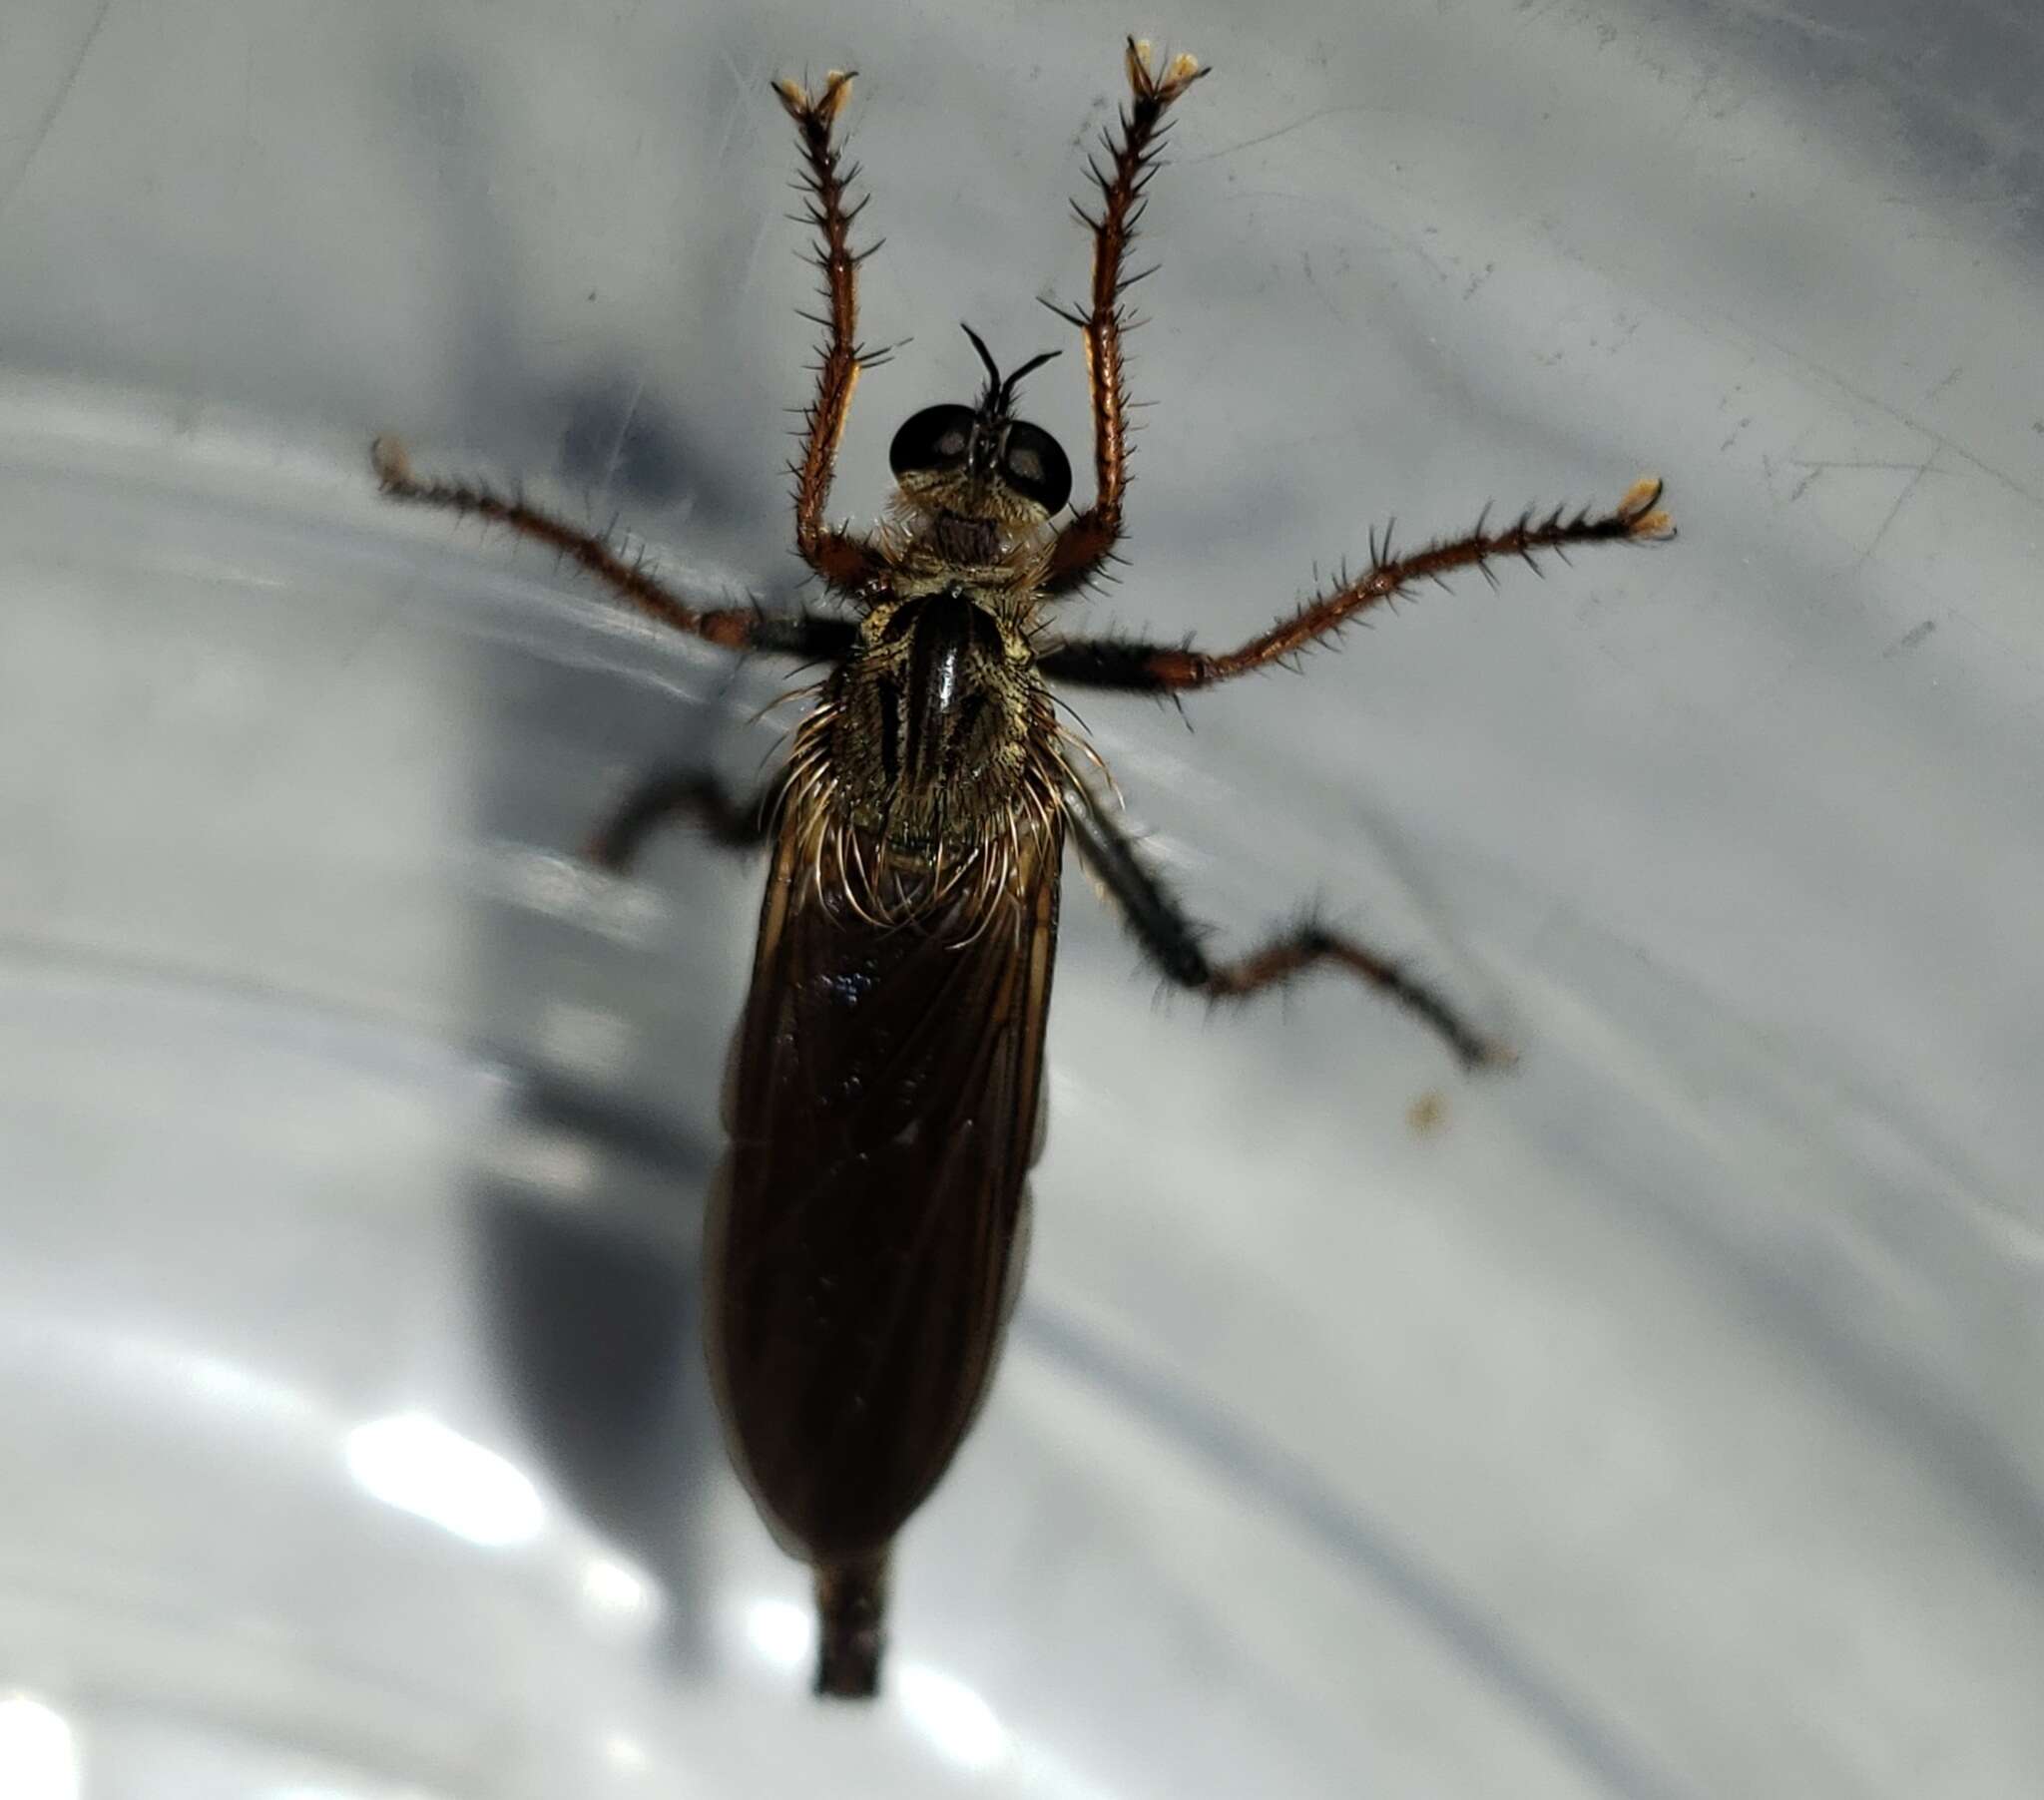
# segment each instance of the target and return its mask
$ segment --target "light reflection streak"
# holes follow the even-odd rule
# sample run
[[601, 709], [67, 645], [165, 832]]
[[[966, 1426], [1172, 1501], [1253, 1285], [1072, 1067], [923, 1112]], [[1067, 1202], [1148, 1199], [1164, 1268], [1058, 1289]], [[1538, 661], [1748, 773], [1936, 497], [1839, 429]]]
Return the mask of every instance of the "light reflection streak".
[[746, 1635], [758, 1653], [778, 1670], [791, 1671], [802, 1666], [813, 1653], [814, 1635], [812, 1616], [807, 1609], [787, 1601], [765, 1599], [754, 1601], [746, 1612]]
[[580, 1594], [590, 1610], [605, 1617], [629, 1620], [644, 1618], [656, 1609], [659, 1597], [653, 1582], [640, 1572], [617, 1560], [604, 1556], [591, 1556], [583, 1568]]
[[901, 1664], [893, 1677], [904, 1713], [946, 1760], [973, 1773], [986, 1773], [1011, 1760], [1013, 1747], [1008, 1733], [984, 1698], [973, 1688], [948, 1673], [911, 1660]]
[[61, 1712], [23, 1692], [0, 1697], [0, 1794], [11, 1800], [79, 1800], [81, 1789], [78, 1751], [72, 1727]]
[[621, 1732], [613, 1732], [605, 1740], [603, 1745], [605, 1757], [613, 1767], [625, 1772], [636, 1773], [643, 1771], [649, 1766], [650, 1759], [647, 1751], [639, 1741]]
[[196, 1401], [206, 1408], [238, 1419], [257, 1420], [282, 1432], [318, 1426], [321, 1411], [307, 1394], [248, 1364], [197, 1346], [75, 1319], [18, 1314], [0, 1321], [0, 1362], [20, 1361], [45, 1370], [59, 1360], [97, 1384], [109, 1381], [154, 1391], [172, 1402]]
[[486, 1548], [508, 1548], [537, 1539], [545, 1523], [545, 1506], [534, 1484], [509, 1461], [422, 1413], [412, 1412], [367, 1422], [348, 1434], [345, 1450], [347, 1467], [358, 1484], [379, 1501], [423, 1518], [465, 1541]]

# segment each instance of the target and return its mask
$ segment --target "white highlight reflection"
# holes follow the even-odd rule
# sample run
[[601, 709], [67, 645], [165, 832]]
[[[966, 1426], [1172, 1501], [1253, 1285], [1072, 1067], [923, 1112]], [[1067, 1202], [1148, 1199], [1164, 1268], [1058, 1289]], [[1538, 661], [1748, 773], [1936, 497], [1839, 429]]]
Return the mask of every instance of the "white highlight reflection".
[[893, 1677], [904, 1713], [944, 1758], [969, 1771], [984, 1772], [1003, 1762], [1012, 1750], [1009, 1735], [988, 1703], [971, 1687], [949, 1674], [924, 1664], [908, 1662], [901, 1664]]
[[71, 1727], [62, 1713], [22, 1693], [0, 1698], [0, 1794], [11, 1800], [78, 1800], [81, 1791], [77, 1749]]
[[812, 1618], [807, 1609], [784, 1600], [763, 1599], [754, 1602], [747, 1608], [746, 1629], [748, 1638], [759, 1653], [777, 1668], [791, 1670], [802, 1666], [812, 1654], [814, 1636]]
[[636, 1773], [647, 1769], [650, 1759], [648, 1753], [640, 1742], [622, 1733], [613, 1733], [604, 1741], [604, 1754], [611, 1765], [621, 1771]]
[[644, 1575], [619, 1561], [604, 1557], [592, 1557], [585, 1566], [581, 1585], [582, 1597], [591, 1610], [608, 1617], [638, 1619], [649, 1615], [655, 1608], [657, 1597], [653, 1583]]
[[534, 1484], [507, 1460], [423, 1414], [408, 1413], [366, 1423], [348, 1434], [345, 1456], [349, 1471], [361, 1488], [385, 1503], [425, 1519], [468, 1542], [487, 1548], [502, 1548], [533, 1541], [544, 1526], [545, 1508]]

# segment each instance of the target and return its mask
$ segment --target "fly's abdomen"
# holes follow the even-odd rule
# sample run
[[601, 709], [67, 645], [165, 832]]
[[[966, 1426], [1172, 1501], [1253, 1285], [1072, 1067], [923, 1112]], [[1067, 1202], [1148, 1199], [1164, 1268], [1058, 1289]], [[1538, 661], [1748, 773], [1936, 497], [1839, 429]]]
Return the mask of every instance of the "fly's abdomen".
[[[1025, 1233], [1026, 1187], [981, 1196], [981, 1219], [931, 1220], [929, 1193], [893, 1176], [913, 1175], [894, 1157], [878, 1154], [839, 1196], [790, 1207], [757, 1178], [771, 1167], [736, 1145], [715, 1193], [707, 1248], [711, 1366], [734, 1460], [783, 1547], [814, 1564], [879, 1554], [940, 1480], [978, 1410], [995, 1369]], [[949, 1239], [984, 1238], [962, 1259]]]
[[[754, 977], [728, 1080], [729, 1151], [712, 1199], [705, 1252], [708, 1352], [732, 1458], [781, 1545], [816, 1569], [819, 1691], [865, 1695], [877, 1680], [888, 1544], [942, 1478], [981, 1405], [994, 1373], [1027, 1247], [1027, 1172], [1038, 1142], [1044, 1029], [1056, 926], [1061, 820], [1045, 812], [1031, 831], [1002, 832], [993, 865], [968, 846], [942, 881], [932, 866], [919, 890], [878, 843], [804, 812], [798, 798], [786, 811], [763, 908]], [[852, 886], [852, 872], [881, 875], [880, 891]]]

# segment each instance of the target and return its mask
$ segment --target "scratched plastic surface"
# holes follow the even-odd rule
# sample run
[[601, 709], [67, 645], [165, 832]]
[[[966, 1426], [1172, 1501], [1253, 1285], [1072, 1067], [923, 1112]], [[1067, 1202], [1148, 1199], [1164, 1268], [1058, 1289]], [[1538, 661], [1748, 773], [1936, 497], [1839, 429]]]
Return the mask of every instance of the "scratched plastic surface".
[[[1525, 1052], [1513, 1077], [1468, 1083], [1406, 1022], [1331, 984], [1239, 1014], [1165, 1002], [1081, 879], [1068, 891], [1034, 1266], [1001, 1384], [965, 1456], [902, 1546], [889, 1690], [865, 1712], [811, 1704], [802, 1591], [726, 1474], [696, 1365], [693, 1244], [760, 872], [676, 838], [627, 886], [573, 863], [589, 821], [648, 762], [705, 759], [744, 777], [772, 745], [778, 671], [738, 671], [622, 619], [543, 559], [370, 496], [369, 435], [639, 527], [682, 579], [789, 598], [779, 463], [809, 344], [771, 71], [859, 66], [851, 133], [874, 195], [864, 332], [913, 342], [860, 386], [838, 506], [870, 511], [895, 423], [974, 380], [961, 316], [1011, 359], [1061, 341], [1037, 295], [1079, 290], [1085, 246], [1063, 208], [1118, 82], [1113, 23], [1092, 8], [927, 12], [854, 28], [850, 10], [159, 4], [11, 7], [0, 68], [0, 1783], [9, 1800], [620, 1800], [632, 1794], [901, 1796], [2019, 1797], [2044, 1767], [2044, 1424], [2038, 1409], [2044, 672], [2041, 29], [2016, 5], [1445, 4], [1179, 6], [1169, 30], [1221, 71], [1189, 101], [1152, 213], [1133, 567], [1084, 622], [1244, 636], [1392, 515], [1402, 537], [1467, 525], [1483, 500], [1612, 499], [1644, 468], [1668, 475], [1682, 541], [1428, 595], [1289, 675], [1169, 709], [1090, 696], [1084, 717], [1188, 895], [1231, 938], [1310, 898], [1423, 964]], [[1074, 356], [1033, 379], [1036, 416], [1079, 447], [1083, 388]]]

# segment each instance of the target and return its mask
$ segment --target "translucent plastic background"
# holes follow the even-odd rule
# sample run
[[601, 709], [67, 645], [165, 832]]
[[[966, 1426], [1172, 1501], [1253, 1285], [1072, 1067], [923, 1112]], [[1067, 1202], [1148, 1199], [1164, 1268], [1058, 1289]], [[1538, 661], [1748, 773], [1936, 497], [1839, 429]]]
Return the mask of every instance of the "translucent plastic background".
[[[2044, 1416], [2039, 1379], [2044, 408], [2044, 24], [2019, 0], [1194, 3], [1128, 20], [1089, 6], [871, 7], [15, 0], [0, 17], [0, 1792], [12, 1800], [540, 1800], [712, 1795], [2015, 1798], [2044, 1782]], [[848, 123], [873, 194], [865, 333], [910, 344], [859, 388], [838, 507], [880, 503], [886, 436], [912, 407], [972, 390], [966, 317], [1011, 361], [1069, 336], [1036, 298], [1080, 291], [1086, 247], [1064, 205], [1117, 98], [1124, 26], [1209, 59], [1151, 211], [1132, 570], [1073, 623], [1239, 640], [1394, 516], [1404, 537], [1468, 526], [1484, 501], [1614, 500], [1643, 469], [1667, 476], [1682, 540], [1428, 595], [1306, 667], [1169, 708], [1093, 695], [1079, 705], [1164, 860], [1229, 943], [1309, 900], [1422, 966], [1524, 1052], [1515, 1075], [1467, 1082], [1408, 1020], [1331, 981], [1243, 1013], [1164, 1001], [1081, 879], [1068, 892], [1034, 1267], [999, 1390], [953, 1476], [903, 1541], [889, 1694], [863, 1713], [808, 1701], [805, 1594], [725, 1471], [697, 1366], [694, 1249], [725, 1036], [741, 995], [759, 871], [677, 835], [626, 885], [573, 861], [589, 822], [651, 762], [759, 768], [783, 680], [646, 630], [531, 553], [372, 497], [367, 439], [394, 428], [429, 466], [511, 481], [600, 524], [619, 512], [679, 581], [781, 603], [796, 593], [779, 468], [811, 338], [772, 73], [860, 68]], [[1073, 356], [1032, 378], [1033, 415], [1081, 446], [1084, 388]]]

